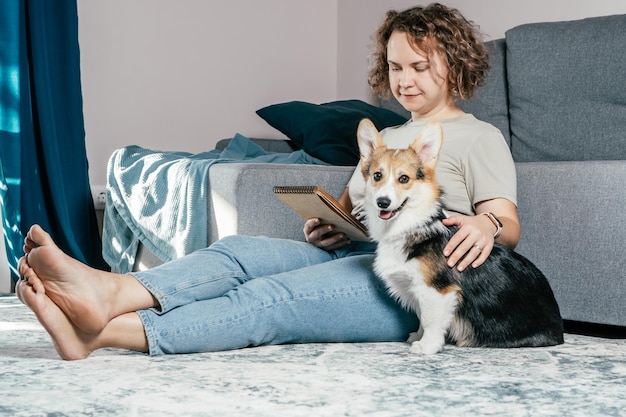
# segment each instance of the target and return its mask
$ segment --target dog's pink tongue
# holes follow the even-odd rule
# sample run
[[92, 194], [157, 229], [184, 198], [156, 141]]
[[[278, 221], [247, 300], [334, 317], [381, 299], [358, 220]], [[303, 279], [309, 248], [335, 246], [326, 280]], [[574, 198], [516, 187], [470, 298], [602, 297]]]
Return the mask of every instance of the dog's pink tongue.
[[381, 210], [380, 209], [378, 214], [380, 219], [387, 220], [389, 219], [394, 216], [392, 211]]

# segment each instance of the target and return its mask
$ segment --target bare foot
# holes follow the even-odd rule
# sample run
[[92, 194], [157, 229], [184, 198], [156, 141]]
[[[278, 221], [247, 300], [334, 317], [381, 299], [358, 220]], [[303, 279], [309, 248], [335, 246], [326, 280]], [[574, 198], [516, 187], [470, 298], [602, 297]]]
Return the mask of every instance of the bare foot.
[[52, 302], [50, 298], [46, 295], [44, 286], [32, 269], [28, 268], [22, 268], [26, 280], [20, 279], [16, 285], [16, 291], [18, 298], [32, 310], [39, 321], [52, 338], [53, 343], [57, 352], [63, 359], [68, 360], [85, 359], [94, 349], [89, 347], [98, 336], [83, 332], [75, 326], [57, 305]]
[[20, 271], [22, 275], [29, 270], [45, 286], [45, 296], [38, 295], [38, 291], [24, 291], [24, 296], [28, 295], [33, 302], [37, 301], [37, 309], [51, 312], [55, 308], [45, 305], [55, 303], [73, 325], [85, 333], [99, 333], [116, 314], [112, 311], [111, 305], [115, 296], [115, 281], [110, 273], [92, 268], [66, 255], [52, 240], [49, 234], [44, 231], [40, 226], [34, 224], [29, 231], [25, 240], [24, 249], [26, 255], [20, 262]]

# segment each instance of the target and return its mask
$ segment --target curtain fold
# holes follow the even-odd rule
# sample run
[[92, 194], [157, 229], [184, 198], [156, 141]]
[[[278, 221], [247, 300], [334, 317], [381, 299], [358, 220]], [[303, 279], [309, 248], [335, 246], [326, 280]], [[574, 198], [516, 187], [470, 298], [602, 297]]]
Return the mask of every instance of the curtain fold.
[[108, 268], [102, 259], [99, 232], [89, 184], [80, 80], [80, 62], [77, 7], [75, 0], [2, 0], [0, 7], [0, 34], [3, 51], [8, 46], [7, 53], [1, 52], [0, 100], [0, 191], [7, 256], [15, 280], [17, 261], [23, 254], [22, 247], [23, 238], [31, 225], [37, 223], [49, 231], [61, 249], [78, 260], [101, 269]]

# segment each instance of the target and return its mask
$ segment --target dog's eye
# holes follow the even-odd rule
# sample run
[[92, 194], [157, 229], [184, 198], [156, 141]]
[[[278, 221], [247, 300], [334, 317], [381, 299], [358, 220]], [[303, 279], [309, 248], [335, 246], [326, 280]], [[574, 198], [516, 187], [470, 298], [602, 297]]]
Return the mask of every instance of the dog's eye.
[[418, 179], [423, 179], [425, 178], [425, 174], [423, 170], [421, 168], [417, 170], [416, 177]]
[[381, 180], [382, 178], [382, 173], [378, 172], [375, 172], [373, 175], [373, 177], [374, 181], [378, 181], [377, 182]]
[[410, 179], [407, 175], [401, 175], [398, 180], [400, 182], [398, 183], [404, 184], [408, 183]]

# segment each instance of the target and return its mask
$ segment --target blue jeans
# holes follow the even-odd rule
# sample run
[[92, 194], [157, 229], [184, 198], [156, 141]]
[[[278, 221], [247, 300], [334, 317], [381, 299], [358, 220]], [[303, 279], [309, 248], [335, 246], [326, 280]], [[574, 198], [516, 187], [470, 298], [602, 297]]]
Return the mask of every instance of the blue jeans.
[[321, 342], [355, 342], [404, 341], [418, 326], [417, 316], [402, 309], [387, 293], [383, 284], [372, 272], [375, 244], [356, 242], [343, 249], [328, 252], [307, 243], [261, 237], [229, 236], [208, 247], [150, 270], [132, 273], [154, 296], [160, 304], [159, 308], [138, 311], [144, 327], [151, 354], [204, 352], [226, 350], [270, 344]]

